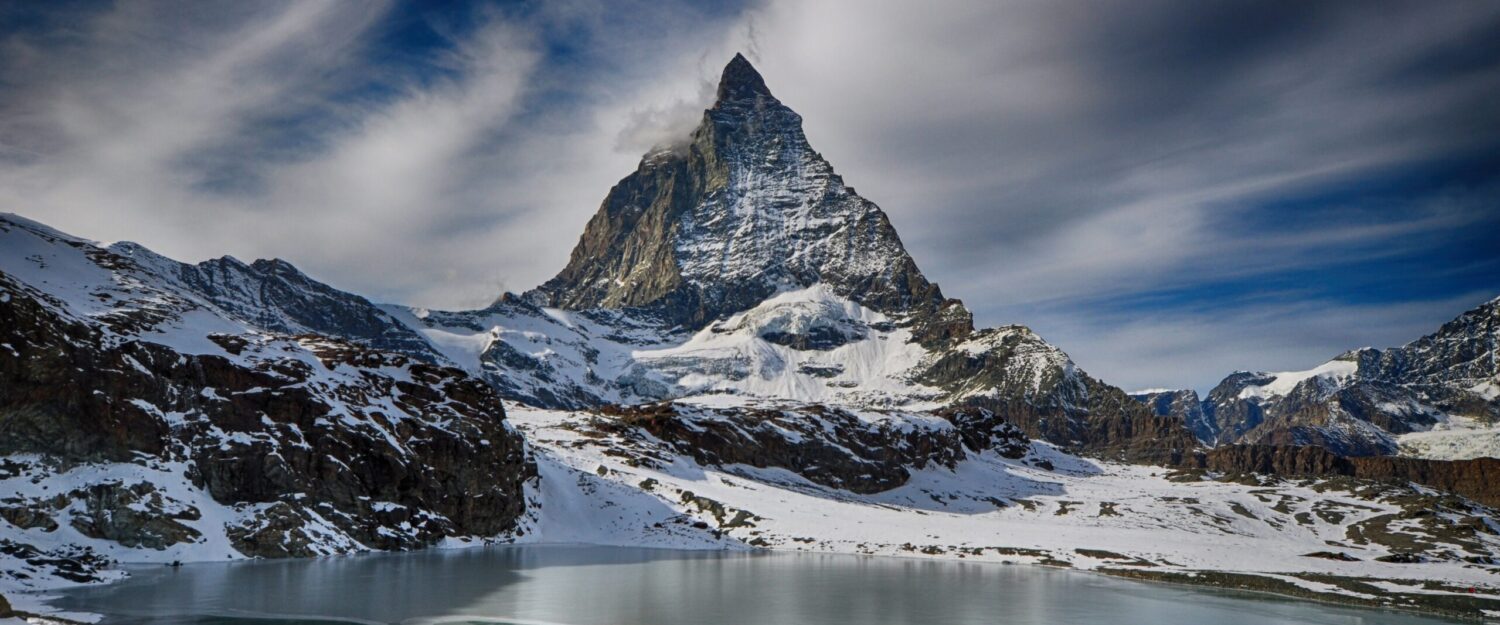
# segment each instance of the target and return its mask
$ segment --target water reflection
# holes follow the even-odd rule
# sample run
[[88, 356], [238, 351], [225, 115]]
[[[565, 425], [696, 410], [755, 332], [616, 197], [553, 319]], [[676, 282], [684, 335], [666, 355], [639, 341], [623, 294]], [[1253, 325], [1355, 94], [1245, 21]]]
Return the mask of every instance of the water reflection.
[[1411, 625], [1446, 622], [1413, 616], [1339, 608], [1303, 602], [1255, 599], [1194, 589], [1138, 583], [1033, 567], [906, 559], [800, 554], [698, 552], [575, 546], [533, 546], [474, 549], [307, 560], [188, 565], [179, 569], [145, 568], [124, 584], [66, 592], [58, 607], [108, 614], [107, 622], [207, 624], [328, 623], [565, 623], [574, 625], [823, 624], [983, 624], [1134, 623], [1160, 625], [1303, 623], [1335, 624], [1392, 623]]

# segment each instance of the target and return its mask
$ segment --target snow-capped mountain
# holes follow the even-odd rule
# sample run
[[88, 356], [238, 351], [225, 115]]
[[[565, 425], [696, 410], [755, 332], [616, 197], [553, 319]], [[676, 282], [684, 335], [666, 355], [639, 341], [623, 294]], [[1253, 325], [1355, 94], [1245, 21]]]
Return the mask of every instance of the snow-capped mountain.
[[760, 75], [743, 56], [736, 55], [723, 72], [716, 99], [696, 130], [679, 144], [657, 148], [643, 158], [636, 172], [617, 183], [588, 224], [566, 267], [554, 278], [527, 294], [534, 302], [573, 310], [643, 308], [690, 329], [753, 307], [781, 291], [821, 284], [837, 295], [920, 326], [915, 334], [936, 337], [945, 332], [938, 319], [927, 318], [949, 303], [918, 269], [883, 212], [848, 186], [806, 141], [800, 116], [773, 96]]
[[1352, 350], [1310, 370], [1286, 372], [1235, 372], [1213, 389], [1206, 400], [1195, 406], [1188, 391], [1139, 395], [1156, 413], [1184, 419], [1204, 443], [1215, 444], [1320, 445], [1343, 455], [1385, 455], [1398, 453], [1443, 459], [1500, 456], [1500, 431], [1491, 428], [1500, 418], [1500, 367], [1497, 363], [1497, 336], [1500, 332], [1500, 298], [1469, 310], [1431, 334], [1398, 348]]
[[[180, 263], [133, 244], [97, 245], [18, 217], [0, 215], [0, 589], [113, 576], [107, 561], [219, 560], [245, 556], [281, 557], [495, 540], [569, 541], [670, 547], [767, 548], [967, 558], [1073, 566], [1120, 574], [1406, 606], [1454, 601], [1442, 589], [1477, 586], [1494, 596], [1494, 474], [1500, 462], [1440, 463], [1398, 458], [1346, 459], [1316, 448], [1205, 446], [1247, 437], [1275, 410], [1358, 387], [1364, 398], [1399, 386], [1447, 416], [1466, 406], [1494, 407], [1496, 393], [1473, 342], [1494, 333], [1494, 308], [1399, 351], [1363, 352], [1305, 374], [1242, 374], [1203, 403], [1191, 392], [1136, 398], [1093, 377], [1024, 325], [975, 329], [970, 312], [923, 277], [879, 207], [855, 194], [808, 144], [797, 115], [775, 98], [746, 59], [738, 56], [726, 67], [715, 104], [685, 141], [653, 151], [607, 197], [558, 277], [523, 295], [506, 294], [484, 309], [454, 312], [378, 304], [320, 283], [282, 261]], [[1296, 483], [1251, 473], [1296, 474]]]
[[423, 352], [427, 343], [363, 299], [317, 284], [283, 263], [261, 261], [248, 266], [226, 258], [194, 266], [174, 262], [131, 244], [101, 247], [15, 216], [0, 215], [0, 494], [0, 514], [12, 531], [0, 532], [0, 571], [13, 582], [57, 576], [82, 581], [93, 575], [92, 567], [114, 558], [163, 561], [252, 556], [302, 556], [362, 550], [415, 548], [456, 537], [492, 538], [516, 528], [523, 510], [522, 483], [534, 472], [518, 434], [507, 425], [499, 396], [488, 384], [460, 370], [376, 347]]
[[970, 312], [923, 277], [881, 209], [855, 193], [806, 141], [799, 116], [775, 98], [749, 62], [737, 55], [724, 70], [716, 101], [683, 143], [654, 150], [609, 193], [558, 276], [522, 296], [507, 295], [485, 310], [460, 312], [387, 309], [435, 344], [453, 362], [489, 379], [508, 398], [541, 407], [573, 408], [687, 398], [708, 393], [915, 410], [960, 405], [989, 408], [1033, 435], [1076, 449], [1146, 460], [1180, 460], [1197, 445], [1191, 435], [1170, 419], [1157, 417], [1115, 388], [1088, 376], [1061, 351], [1021, 325], [975, 331]]

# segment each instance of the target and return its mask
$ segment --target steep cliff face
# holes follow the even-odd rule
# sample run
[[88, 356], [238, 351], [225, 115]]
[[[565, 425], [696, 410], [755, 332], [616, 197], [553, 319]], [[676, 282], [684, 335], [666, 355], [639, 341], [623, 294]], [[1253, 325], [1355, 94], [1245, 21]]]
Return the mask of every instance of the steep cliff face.
[[[375, 549], [410, 549], [451, 537], [497, 538], [516, 528], [525, 504], [521, 484], [535, 473], [520, 437], [508, 425], [495, 389], [463, 371], [342, 339], [313, 334], [283, 334], [251, 323], [290, 310], [329, 310], [328, 323], [347, 310], [379, 311], [362, 300], [315, 284], [303, 285], [311, 300], [274, 296], [282, 286], [239, 286], [237, 292], [274, 297], [278, 303], [245, 315], [183, 284], [182, 264], [167, 265], [138, 247], [104, 249], [18, 218], [0, 217], [0, 475], [0, 515], [9, 520], [0, 557], [27, 554], [16, 570], [71, 566], [91, 561], [81, 553], [139, 561], [260, 556], [302, 556]], [[418, 336], [408, 330], [375, 327], [354, 334], [356, 339]]]
[[644, 156], [638, 169], [615, 186], [585, 230], [565, 269], [530, 294], [535, 301], [565, 309], [640, 308], [692, 329], [753, 306], [780, 291], [822, 283], [840, 295], [874, 309], [900, 316], [935, 313], [945, 302], [940, 290], [922, 275], [882, 211], [845, 184], [825, 159], [807, 143], [800, 116], [775, 98], [750, 63], [738, 55], [725, 67], [715, 102], [685, 144], [660, 148]]
[[1454, 461], [1395, 457], [1347, 457], [1336, 454], [1321, 446], [1245, 445], [1228, 445], [1208, 452], [1200, 459], [1203, 467], [1223, 473], [1249, 473], [1290, 477], [1315, 477], [1344, 476], [1404, 485], [1413, 483], [1462, 496], [1492, 507], [1500, 506], [1500, 458], [1480, 458]]
[[1220, 433], [1218, 423], [1211, 419], [1204, 409], [1204, 403], [1195, 390], [1155, 390], [1151, 391], [1131, 393], [1132, 398], [1145, 404], [1157, 415], [1171, 417], [1182, 422], [1200, 442], [1210, 446], [1215, 444]]

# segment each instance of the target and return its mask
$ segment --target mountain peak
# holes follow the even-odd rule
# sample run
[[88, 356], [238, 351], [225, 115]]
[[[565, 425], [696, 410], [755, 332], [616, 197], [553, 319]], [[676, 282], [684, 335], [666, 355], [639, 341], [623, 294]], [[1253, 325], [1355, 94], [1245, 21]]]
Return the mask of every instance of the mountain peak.
[[717, 101], [722, 102], [735, 100], [750, 99], [760, 96], [773, 97], [760, 74], [742, 54], [737, 53], [726, 66], [722, 74], [717, 93]]
[[717, 100], [682, 149], [654, 152], [610, 191], [575, 247], [567, 266], [555, 277], [526, 295], [533, 303], [567, 309], [643, 308], [686, 328], [698, 330], [714, 320], [752, 308], [777, 293], [823, 284], [842, 297], [876, 311], [923, 325], [917, 333], [924, 338], [960, 336], [972, 329], [972, 316], [922, 275], [884, 213], [872, 202], [857, 195], [807, 141], [800, 116], [772, 96], [760, 74], [743, 55], [736, 55], [724, 69]]

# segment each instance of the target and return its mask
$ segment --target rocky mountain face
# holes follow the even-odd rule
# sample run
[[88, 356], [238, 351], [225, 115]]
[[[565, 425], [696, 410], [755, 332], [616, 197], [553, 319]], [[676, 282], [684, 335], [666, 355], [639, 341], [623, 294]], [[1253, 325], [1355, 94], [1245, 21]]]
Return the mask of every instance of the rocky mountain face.
[[614, 187], [587, 226], [567, 265], [556, 277], [523, 296], [505, 296], [485, 310], [465, 312], [391, 311], [455, 361], [491, 381], [506, 397], [538, 406], [564, 408], [672, 400], [709, 392], [801, 401], [923, 410], [958, 405], [989, 409], [1034, 435], [1079, 450], [1143, 459], [1179, 458], [1198, 444], [1189, 432], [1078, 369], [1066, 355], [1021, 325], [975, 332], [970, 312], [923, 277], [881, 209], [853, 192], [805, 139], [800, 116], [775, 98], [749, 62], [737, 55], [724, 70], [716, 100], [689, 138], [646, 154], [636, 171]]
[[[1367, 348], [1349, 352], [1311, 370], [1292, 372], [1237, 372], [1225, 378], [1195, 407], [1191, 390], [1137, 396], [1157, 413], [1184, 420], [1206, 444], [1248, 444], [1282, 446], [1320, 446], [1338, 454], [1353, 456], [1393, 455], [1402, 452], [1402, 441], [1412, 436], [1426, 437], [1448, 431], [1454, 437], [1472, 436], [1495, 438], [1488, 426], [1500, 419], [1500, 368], [1496, 362], [1496, 343], [1500, 330], [1500, 302], [1498, 298], [1467, 311], [1435, 332], [1403, 346], [1383, 350]], [[1493, 444], [1476, 448], [1493, 455]]]
[[1023, 326], [1008, 326], [981, 330], [951, 348], [930, 354], [915, 370], [915, 379], [943, 390], [942, 399], [952, 405], [983, 408], [999, 414], [1031, 436], [1080, 452], [1133, 461], [1174, 464], [1199, 445], [1178, 419], [1155, 415], [1120, 389], [1097, 380], [1076, 366], [1066, 354]]
[[1200, 442], [1210, 446], [1215, 445], [1219, 435], [1218, 423], [1209, 417], [1197, 392], [1190, 390], [1157, 390], [1130, 394], [1132, 398], [1147, 405], [1154, 414], [1171, 417], [1182, 422]]
[[[190, 268], [129, 245], [102, 248], [15, 217], [0, 217], [0, 493], [0, 516], [20, 530], [0, 540], [0, 557], [10, 575], [80, 563], [79, 549], [105, 560], [129, 549], [145, 549], [166, 562], [189, 553], [222, 557], [314, 555], [362, 550], [416, 548], [452, 537], [494, 538], [514, 529], [524, 509], [522, 483], [534, 473], [520, 437], [507, 424], [498, 393], [485, 382], [463, 371], [372, 346], [412, 346], [413, 334], [364, 300], [315, 284], [281, 262], [245, 265], [226, 259]], [[351, 327], [349, 338], [307, 333], [309, 324], [333, 329]]]
[[965, 333], [962, 321], [929, 318], [951, 303], [921, 274], [883, 212], [875, 204], [859, 196], [806, 141], [800, 116], [774, 97], [752, 65], [739, 54], [725, 67], [715, 102], [685, 143], [659, 148], [643, 157], [638, 170], [615, 185], [589, 223], [564, 270], [528, 295], [534, 302], [567, 309], [639, 308], [691, 329], [754, 306], [781, 291], [823, 284], [842, 297], [922, 326], [918, 334], [927, 339]]

